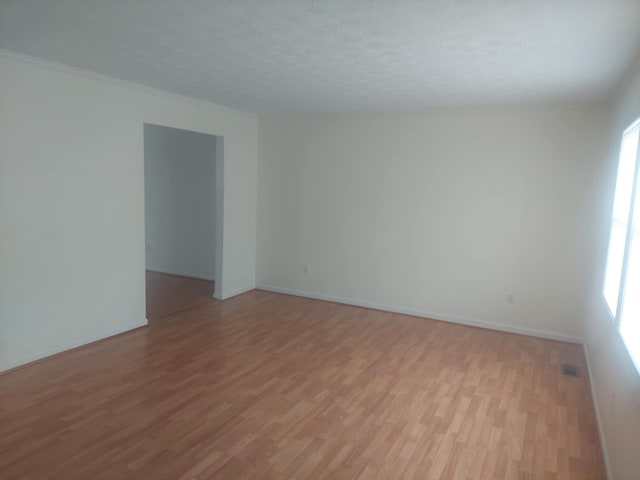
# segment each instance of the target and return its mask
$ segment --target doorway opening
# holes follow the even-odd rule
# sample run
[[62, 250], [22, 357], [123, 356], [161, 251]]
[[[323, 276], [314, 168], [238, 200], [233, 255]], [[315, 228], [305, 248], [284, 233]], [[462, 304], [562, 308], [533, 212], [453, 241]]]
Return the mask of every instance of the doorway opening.
[[214, 301], [213, 297], [221, 290], [222, 234], [223, 138], [219, 136], [145, 123], [144, 128], [145, 259], [146, 303], [147, 320], [153, 321]]

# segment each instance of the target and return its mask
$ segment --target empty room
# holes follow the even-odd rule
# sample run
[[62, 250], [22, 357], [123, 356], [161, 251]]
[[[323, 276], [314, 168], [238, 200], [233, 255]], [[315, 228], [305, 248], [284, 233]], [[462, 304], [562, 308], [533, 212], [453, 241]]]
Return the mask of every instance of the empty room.
[[433, 0], [268, 0], [8, 1], [0, 2], [0, 480], [204, 480], [213, 479], [640, 480], [640, 2], [636, 0]]

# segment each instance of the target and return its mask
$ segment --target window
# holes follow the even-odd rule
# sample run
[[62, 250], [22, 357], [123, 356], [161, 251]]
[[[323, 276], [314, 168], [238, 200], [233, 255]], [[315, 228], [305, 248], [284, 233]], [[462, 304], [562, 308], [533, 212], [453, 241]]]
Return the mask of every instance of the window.
[[623, 132], [620, 152], [607, 261], [603, 291], [605, 299], [624, 341], [639, 372], [640, 372], [640, 177], [640, 118]]

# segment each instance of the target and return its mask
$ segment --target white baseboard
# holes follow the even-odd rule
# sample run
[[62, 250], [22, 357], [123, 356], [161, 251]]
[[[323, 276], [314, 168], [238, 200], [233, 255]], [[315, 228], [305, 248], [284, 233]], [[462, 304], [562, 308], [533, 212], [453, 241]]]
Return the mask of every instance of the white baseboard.
[[605, 466], [607, 480], [612, 478], [610, 462], [608, 454], [600, 412], [600, 410], [596, 395], [594, 379], [590, 362], [590, 358], [588, 348], [586, 342], [582, 344], [586, 361], [588, 379], [591, 391], [591, 394], [594, 407], [602, 455]]
[[245, 287], [228, 293], [218, 294], [214, 294], [214, 298], [218, 299], [219, 300], [226, 300], [231, 298], [253, 290], [257, 287], [253, 286], [249, 286], [251, 287]]
[[0, 364], [0, 373], [31, 362], [75, 348], [100, 340], [131, 330], [147, 325], [148, 323], [146, 318], [142, 321], [119, 327], [115, 329], [107, 330], [99, 334], [89, 336], [71, 341], [46, 350], [25, 356], [16, 360], [11, 361], [5, 364]]
[[582, 339], [578, 337], [552, 332], [512, 326], [438, 313], [424, 311], [401, 307], [378, 304], [360, 300], [340, 297], [279, 287], [263, 284], [257, 284], [256, 289], [332, 302], [408, 315], [430, 319], [450, 322], [459, 324], [536, 337], [572, 343], [582, 344]]
[[196, 274], [188, 272], [171, 270], [172, 269], [168, 269], [153, 267], [146, 267], [147, 272], [148, 271], [166, 274], [187, 277], [211, 281], [214, 281], [214, 277], [200, 274]]

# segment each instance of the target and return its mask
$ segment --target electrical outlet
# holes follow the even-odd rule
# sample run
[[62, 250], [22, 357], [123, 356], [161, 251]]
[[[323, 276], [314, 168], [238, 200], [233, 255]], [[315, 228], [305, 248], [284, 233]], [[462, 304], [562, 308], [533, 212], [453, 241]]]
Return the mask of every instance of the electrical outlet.
[[151, 252], [152, 251], [152, 247], [150, 243], [147, 243], [146, 246], [146, 250], [147, 252]]
[[512, 304], [514, 303], [514, 299], [512, 294], [507, 294], [506, 297], [506, 301], [508, 304]]
[[303, 268], [303, 273], [305, 274], [309, 274], [309, 267], [308, 265], [304, 265]]

